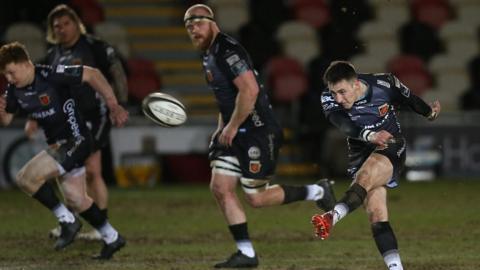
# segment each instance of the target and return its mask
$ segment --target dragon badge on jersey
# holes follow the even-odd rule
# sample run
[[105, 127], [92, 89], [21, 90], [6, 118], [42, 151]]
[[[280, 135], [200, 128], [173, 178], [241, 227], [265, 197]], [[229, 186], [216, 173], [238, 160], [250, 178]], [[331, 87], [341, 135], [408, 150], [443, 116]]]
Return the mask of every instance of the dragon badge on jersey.
[[46, 94], [41, 94], [40, 96], [39, 94], [39, 99], [42, 106], [48, 106], [50, 103], [50, 97]]
[[252, 173], [259, 173], [261, 169], [261, 165], [260, 161], [250, 161], [249, 166], [249, 171]]
[[387, 103], [384, 104], [378, 107], [379, 113], [381, 117], [385, 116], [389, 111], [389, 104]]

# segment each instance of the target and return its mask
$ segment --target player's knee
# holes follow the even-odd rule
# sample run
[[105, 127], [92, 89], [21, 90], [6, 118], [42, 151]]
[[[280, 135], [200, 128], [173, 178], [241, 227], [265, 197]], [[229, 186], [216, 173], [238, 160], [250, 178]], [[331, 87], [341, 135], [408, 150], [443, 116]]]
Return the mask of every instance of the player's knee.
[[368, 208], [367, 211], [370, 223], [373, 223], [383, 221], [386, 219], [386, 214], [384, 208], [385, 207], [370, 207], [372, 208]]
[[235, 191], [230, 189], [229, 187], [212, 181], [210, 184], [210, 190], [217, 200], [224, 200], [230, 196], [232, 196]]
[[27, 169], [29, 168], [22, 168], [16, 175], [15, 181], [18, 187], [24, 190], [29, 190], [34, 185], [37, 180], [37, 178], [34, 173], [30, 172], [32, 171]]
[[371, 173], [366, 170], [361, 170], [359, 171], [358, 171], [355, 177], [355, 182], [359, 184], [363, 187], [368, 191], [370, 188], [370, 183]]
[[74, 210], [74, 211], [79, 212], [82, 210], [87, 203], [88, 199], [86, 195], [73, 189], [63, 189], [63, 191], [65, 199], [66, 204]]
[[264, 206], [264, 204], [262, 196], [259, 195], [261, 194], [246, 194], [245, 197], [247, 203], [253, 208], [260, 208]]

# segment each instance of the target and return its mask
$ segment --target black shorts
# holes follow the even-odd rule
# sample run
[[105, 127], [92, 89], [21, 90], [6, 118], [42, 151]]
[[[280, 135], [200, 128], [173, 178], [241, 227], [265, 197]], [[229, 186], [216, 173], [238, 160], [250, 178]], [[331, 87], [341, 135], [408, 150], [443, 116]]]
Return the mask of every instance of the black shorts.
[[269, 179], [274, 175], [278, 156], [279, 150], [283, 142], [282, 130], [269, 130], [265, 127], [260, 129], [254, 129], [250, 130], [240, 129], [234, 139], [232, 147], [227, 147], [218, 143], [218, 134], [210, 144], [209, 151], [209, 161], [222, 160], [222, 157], [236, 157], [239, 162], [239, 167], [236, 172], [241, 173], [241, 178], [256, 179]]
[[108, 110], [105, 106], [99, 110], [96, 114], [85, 119], [87, 127], [89, 128], [91, 135], [93, 139], [93, 150], [94, 152], [104, 147], [109, 141], [110, 132], [112, 127], [111, 122], [109, 118], [109, 114]]
[[397, 137], [394, 143], [389, 143], [387, 147], [383, 149], [379, 149], [374, 145], [370, 144], [366, 146], [360, 147], [354, 144], [350, 144], [349, 159], [349, 165], [348, 172], [350, 176], [354, 177], [356, 173], [370, 155], [372, 153], [377, 153], [386, 156], [390, 161], [393, 167], [393, 172], [392, 177], [386, 185], [391, 188], [398, 186], [398, 181], [403, 170], [406, 158], [406, 142], [405, 138], [401, 137]]
[[89, 157], [92, 152], [92, 140], [89, 136], [80, 140], [68, 139], [57, 142], [57, 147], [52, 148], [52, 147], [47, 150], [47, 153], [53, 157], [63, 168], [67, 173], [74, 169], [79, 168], [84, 166], [85, 160]]

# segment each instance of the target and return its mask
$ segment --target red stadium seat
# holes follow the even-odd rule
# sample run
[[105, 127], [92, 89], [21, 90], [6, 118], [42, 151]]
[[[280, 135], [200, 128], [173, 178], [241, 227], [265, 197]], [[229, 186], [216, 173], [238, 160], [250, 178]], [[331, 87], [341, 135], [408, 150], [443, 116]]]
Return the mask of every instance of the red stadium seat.
[[86, 26], [93, 26], [96, 24], [105, 20], [105, 13], [102, 5], [98, 1], [94, 0], [71, 0], [70, 5], [77, 10], [82, 21]]
[[149, 60], [141, 58], [130, 58], [127, 63], [129, 72], [132, 74], [146, 74], [150, 75], [155, 74], [156, 76], [156, 71], [155, 66], [153, 62]]
[[322, 0], [294, 0], [292, 5], [295, 18], [305, 22], [309, 24], [313, 27], [319, 29], [326, 25], [331, 21], [331, 14], [330, 10], [326, 1]]
[[129, 59], [127, 64], [129, 72], [128, 80], [129, 96], [135, 100], [141, 102], [145, 96], [152, 92], [157, 91], [161, 88], [161, 80], [156, 71], [154, 63], [151, 61], [144, 59], [134, 58], [136, 59]]
[[432, 76], [428, 70], [423, 60], [418, 57], [414, 55], [398, 55], [390, 60], [386, 68], [408, 87], [411, 89], [414, 94], [420, 96], [426, 91], [432, 87], [433, 81]]
[[306, 92], [308, 85], [306, 74], [301, 64], [295, 59], [287, 57], [273, 57], [267, 64], [266, 68], [268, 85], [272, 92], [272, 99], [277, 102], [284, 103], [290, 103], [297, 100]]
[[420, 22], [425, 23], [438, 30], [442, 27], [444, 23], [451, 19], [453, 14], [452, 9], [448, 1], [449, 0], [413, 0], [410, 5], [411, 10], [414, 17]]

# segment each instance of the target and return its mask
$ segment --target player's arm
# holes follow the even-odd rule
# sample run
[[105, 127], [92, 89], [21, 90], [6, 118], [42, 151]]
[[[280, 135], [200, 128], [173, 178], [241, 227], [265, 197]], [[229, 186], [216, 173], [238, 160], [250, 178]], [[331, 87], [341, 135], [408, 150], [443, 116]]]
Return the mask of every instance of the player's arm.
[[219, 113], [218, 116], [217, 128], [216, 129], [212, 135], [211, 138], [212, 141], [218, 133], [223, 129], [224, 125], [223, 119], [221, 113]]
[[103, 72], [108, 72], [108, 78], [113, 87], [114, 93], [117, 98], [118, 102], [125, 104], [128, 100], [128, 89], [127, 78], [120, 59], [115, 49], [107, 43], [100, 40], [95, 40], [92, 44], [92, 48], [98, 64], [98, 68]]
[[112, 77], [112, 81], [114, 93], [120, 103], [125, 104], [128, 100], [128, 89], [127, 78], [124, 70], [120, 60], [116, 57], [112, 62], [112, 63], [109, 69], [110, 73]]
[[335, 111], [327, 114], [327, 119], [336, 127], [343, 133], [352, 138], [354, 138], [381, 146], [384, 146], [393, 140], [393, 136], [387, 131], [383, 130], [379, 131], [374, 131], [367, 129], [363, 129], [357, 126], [344, 111]]
[[235, 107], [230, 120], [226, 125], [219, 139], [220, 143], [228, 145], [231, 145], [234, 138], [240, 126], [246, 119], [253, 110], [254, 108], [259, 91], [258, 85], [254, 74], [252, 70], [247, 70], [236, 77], [233, 81], [234, 84], [238, 90], [238, 93], [236, 98]]
[[83, 66], [82, 82], [86, 82], [96, 91], [101, 94], [110, 110], [111, 114], [110, 114], [112, 122], [118, 126], [122, 126], [128, 118], [128, 113], [123, 107], [119, 105], [112, 88], [106, 79], [98, 69], [87, 66]]
[[439, 101], [437, 100], [433, 102], [429, 105], [419, 97], [413, 94], [404, 84], [400, 82], [400, 80], [393, 75], [389, 75], [389, 79], [391, 84], [392, 84], [394, 89], [397, 90], [394, 94], [394, 97], [400, 101], [400, 103], [405, 104], [411, 108], [415, 112], [426, 117], [427, 119], [431, 121], [435, 120], [438, 116], [441, 110], [441, 106]]

